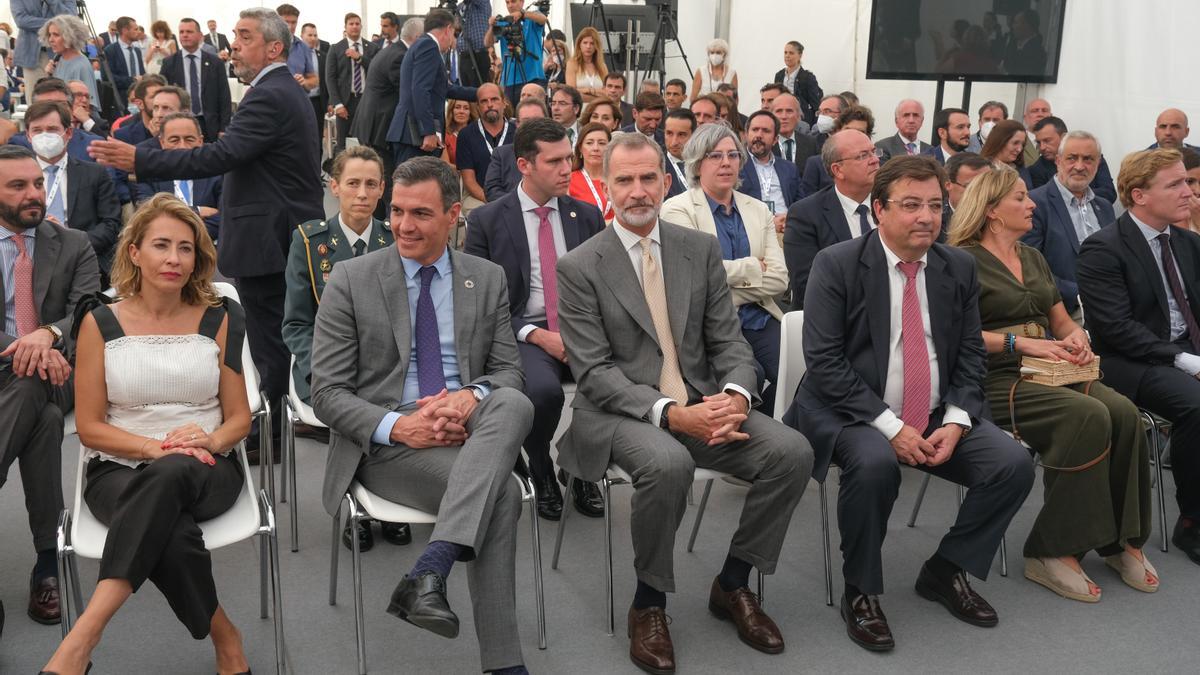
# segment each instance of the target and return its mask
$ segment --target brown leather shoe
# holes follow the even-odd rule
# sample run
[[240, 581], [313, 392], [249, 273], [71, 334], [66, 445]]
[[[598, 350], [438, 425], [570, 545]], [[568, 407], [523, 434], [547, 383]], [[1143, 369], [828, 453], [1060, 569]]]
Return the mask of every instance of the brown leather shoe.
[[711, 587], [708, 607], [711, 613], [722, 619], [732, 621], [736, 626], [739, 638], [748, 645], [760, 651], [770, 654], [777, 654], [783, 652], [785, 645], [780, 632], [773, 620], [762, 611], [758, 596], [744, 586], [732, 592], [725, 592], [720, 586], [718, 580], [714, 579]]
[[992, 627], [998, 624], [998, 616], [990, 604], [971, 588], [964, 572], [960, 570], [948, 581], [938, 579], [924, 564], [915, 585], [915, 589], [920, 596], [928, 600], [938, 602], [947, 608], [952, 615], [967, 623], [982, 627]]
[[60, 623], [61, 619], [59, 599], [59, 585], [57, 576], [50, 576], [42, 579], [31, 587], [28, 609], [28, 614], [31, 619], [39, 623], [47, 625], [55, 625]]
[[895, 645], [887, 620], [879, 604], [877, 596], [858, 595], [851, 602], [843, 595], [841, 603], [841, 614], [846, 626], [848, 636], [857, 644], [870, 651], [891, 651]]
[[663, 607], [651, 607], [640, 610], [630, 607], [627, 620], [630, 643], [630, 657], [633, 663], [641, 669], [655, 675], [668, 675], [675, 672], [675, 662], [672, 642], [668, 628], [668, 618]]

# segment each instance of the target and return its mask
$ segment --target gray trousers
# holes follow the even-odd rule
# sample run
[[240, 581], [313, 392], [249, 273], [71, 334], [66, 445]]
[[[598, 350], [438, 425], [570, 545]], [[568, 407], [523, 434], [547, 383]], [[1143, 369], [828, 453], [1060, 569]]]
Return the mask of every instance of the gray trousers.
[[483, 671], [489, 671], [523, 664], [515, 606], [516, 527], [521, 513], [521, 490], [511, 474], [532, 421], [533, 409], [528, 399], [514, 388], [499, 388], [481, 400], [468, 421], [468, 439], [462, 446], [416, 449], [405, 446], [375, 446], [360, 464], [355, 477], [369, 490], [389, 500], [438, 515], [431, 539], [451, 542], [471, 549], [467, 574]]
[[773, 573], [794, 510], [812, 473], [813, 450], [803, 435], [754, 410], [740, 428], [751, 437], [745, 441], [714, 446], [684, 435], [670, 433], [641, 420], [621, 418], [613, 436], [612, 461], [633, 478], [634, 495], [632, 499], [631, 526], [637, 579], [660, 591], [674, 592], [673, 556], [675, 535], [687, 508], [687, 497], [695, 467], [710, 468], [752, 482], [728, 553], [751, 564], [764, 573]]
[[[1029, 451], [990, 422], [980, 420], [958, 444], [947, 462], [935, 467], [917, 465], [916, 469], [969, 488], [954, 523], [936, 550], [943, 557], [977, 578], [986, 580], [990, 566], [1009, 523], [1024, 502], [1033, 485], [1034, 469]], [[867, 423], [845, 427], [835, 443], [833, 460], [841, 469], [837, 510], [843, 556], [843, 577], [865, 595], [883, 594], [882, 547], [890, 514], [898, 494], [901, 477], [899, 461], [889, 441]]]
[[35, 551], [55, 550], [57, 518], [64, 507], [61, 476], [64, 413], [71, 410], [73, 402], [73, 380], [62, 386], [54, 386], [36, 376], [16, 377], [8, 364], [0, 369], [0, 488], [6, 482], [9, 470], [15, 460], [19, 466]]

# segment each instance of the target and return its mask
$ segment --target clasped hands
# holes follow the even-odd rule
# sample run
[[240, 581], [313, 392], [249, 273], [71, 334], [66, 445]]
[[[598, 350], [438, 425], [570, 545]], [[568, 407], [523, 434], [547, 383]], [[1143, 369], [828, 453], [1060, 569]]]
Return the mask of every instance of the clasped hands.
[[468, 437], [466, 425], [478, 402], [471, 390], [464, 388], [450, 394], [445, 388], [437, 394], [416, 400], [417, 410], [410, 414], [399, 417], [394, 424], [390, 434], [390, 440], [415, 448], [425, 448], [462, 445]]
[[198, 425], [194, 423], [187, 423], [169, 432], [156, 451], [153, 447], [153, 439], [149, 439], [142, 447], [143, 453], [150, 459], [157, 459], [170, 454], [181, 454], [191, 456], [212, 467], [216, 464], [214, 454], [217, 450], [210, 434], [206, 432]]
[[739, 393], [721, 392], [710, 396], [704, 396], [701, 402], [689, 406], [679, 405], [672, 406], [668, 415], [668, 423], [671, 431], [684, 434], [704, 441], [710, 446], [737, 441], [747, 440], [750, 436], [740, 430], [740, 426], [748, 416], [749, 402]]
[[964, 430], [956, 424], [948, 423], [938, 428], [927, 438], [923, 438], [918, 430], [907, 423], [890, 441], [897, 457], [900, 461], [911, 466], [922, 465], [939, 466], [949, 459], [962, 435]]
[[1018, 351], [1023, 354], [1036, 357], [1066, 361], [1078, 366], [1088, 365], [1095, 359], [1088, 338], [1081, 327], [1061, 340], [1052, 340], [1017, 338], [1020, 342]]
[[0, 357], [12, 357], [12, 372], [19, 377], [32, 377], [35, 373], [44, 381], [48, 380], [52, 385], [60, 386], [67, 382], [72, 369], [70, 364], [61, 352], [53, 348], [55, 337], [49, 330], [38, 329], [16, 340], [0, 353]]

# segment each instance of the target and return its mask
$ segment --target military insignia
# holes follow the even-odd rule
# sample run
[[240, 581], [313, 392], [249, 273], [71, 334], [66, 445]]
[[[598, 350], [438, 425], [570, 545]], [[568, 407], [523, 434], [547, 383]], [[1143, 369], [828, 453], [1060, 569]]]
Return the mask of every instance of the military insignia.
[[464, 281], [464, 286], [469, 289], [471, 289], [474, 287], [474, 283], [472, 280], [468, 279]]
[[327, 283], [329, 279], [330, 275], [330, 274], [326, 272], [327, 273], [322, 273], [322, 282]]
[[317, 251], [318, 255], [322, 256], [326, 256], [329, 251], [328, 247], [323, 243], [317, 246]]
[[326, 273], [330, 272], [332, 268], [332, 265], [330, 261], [325, 259], [320, 262], [320, 268], [321, 272]]
[[337, 235], [333, 235], [330, 239], [329, 244], [331, 247], [336, 248], [339, 244], [338, 240]]
[[384, 237], [380, 236], [377, 239], [377, 243], [381, 246], [385, 246], [388, 244], [387, 243]]

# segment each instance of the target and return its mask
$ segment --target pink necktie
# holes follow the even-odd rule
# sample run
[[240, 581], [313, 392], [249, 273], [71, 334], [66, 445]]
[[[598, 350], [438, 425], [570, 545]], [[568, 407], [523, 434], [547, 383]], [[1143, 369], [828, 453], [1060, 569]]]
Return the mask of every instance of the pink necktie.
[[39, 324], [38, 315], [34, 302], [33, 285], [33, 263], [27, 253], [23, 234], [17, 234], [12, 237], [18, 251], [13, 270], [14, 276], [14, 293], [15, 315], [18, 337], [24, 336], [38, 329]]
[[558, 332], [557, 307], [557, 284], [556, 273], [557, 253], [554, 241], [552, 226], [548, 216], [552, 209], [546, 206], [534, 208], [534, 213], [538, 216], [540, 221], [538, 235], [539, 260], [547, 321], [547, 329], [552, 332]]
[[900, 262], [896, 265], [907, 278], [903, 292], [902, 317], [903, 376], [904, 380], [901, 420], [923, 435], [929, 423], [931, 386], [928, 351], [920, 303], [916, 283], [916, 277], [921, 266], [921, 262]]

